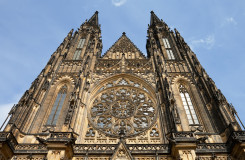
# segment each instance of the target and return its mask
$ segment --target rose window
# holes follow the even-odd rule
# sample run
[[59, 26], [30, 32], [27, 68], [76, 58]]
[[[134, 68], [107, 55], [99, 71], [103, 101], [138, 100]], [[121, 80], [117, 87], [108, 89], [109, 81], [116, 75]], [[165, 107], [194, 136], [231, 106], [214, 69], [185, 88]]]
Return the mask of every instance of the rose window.
[[113, 86], [115, 87], [110, 87], [101, 91], [95, 98], [92, 103], [92, 105], [89, 111], [89, 120], [93, 127], [99, 130], [107, 135], [114, 137], [120, 137], [120, 135], [124, 135], [126, 137], [130, 137], [138, 134], [150, 128], [155, 121], [156, 111], [156, 106], [148, 92], [139, 88], [134, 87], [130, 86]]

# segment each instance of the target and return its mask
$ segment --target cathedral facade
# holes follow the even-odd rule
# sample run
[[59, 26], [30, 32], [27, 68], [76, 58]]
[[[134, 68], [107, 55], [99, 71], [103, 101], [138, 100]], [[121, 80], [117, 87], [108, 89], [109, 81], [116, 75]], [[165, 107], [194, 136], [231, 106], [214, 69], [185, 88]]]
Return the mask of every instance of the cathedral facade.
[[147, 57], [142, 53], [126, 35], [125, 33], [102, 55], [101, 29], [98, 21], [98, 11], [76, 31], [71, 30], [57, 49], [52, 55], [48, 63], [19, 101], [10, 111], [8, 120], [4, 129], [0, 134], [0, 160], [117, 160], [226, 160], [243, 160], [245, 156], [245, 134], [236, 119], [236, 112], [233, 106], [229, 103], [202, 66], [195, 55], [177, 30], [172, 31], [169, 27], [152, 12], [147, 34]]

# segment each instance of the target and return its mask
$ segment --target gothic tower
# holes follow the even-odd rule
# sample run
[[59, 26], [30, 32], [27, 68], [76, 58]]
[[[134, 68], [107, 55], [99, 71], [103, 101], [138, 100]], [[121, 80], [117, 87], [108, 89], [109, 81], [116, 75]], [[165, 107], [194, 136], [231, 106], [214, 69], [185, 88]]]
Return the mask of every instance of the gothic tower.
[[42, 160], [46, 159], [51, 160], [122, 160], [126, 159], [131, 160], [135, 159], [142, 160], [210, 160], [215, 159], [230, 160], [245, 159], [245, 133], [241, 128], [236, 119], [236, 112], [233, 106], [229, 104], [224, 96], [203, 68], [197, 58], [176, 29], [173, 31], [152, 12], [147, 33], [147, 57], [142, 53], [124, 33], [102, 56], [102, 48], [101, 31], [98, 19], [98, 11], [92, 17], [81, 25], [79, 29], [75, 31], [71, 30], [57, 49], [52, 55], [48, 63], [14, 107], [10, 110], [6, 126], [0, 134], [0, 160]]

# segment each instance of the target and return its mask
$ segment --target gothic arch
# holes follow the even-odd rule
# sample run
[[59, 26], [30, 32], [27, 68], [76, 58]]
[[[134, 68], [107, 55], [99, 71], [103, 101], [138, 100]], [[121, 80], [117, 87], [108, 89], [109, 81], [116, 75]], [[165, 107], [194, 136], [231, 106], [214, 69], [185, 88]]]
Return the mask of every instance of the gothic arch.
[[155, 89], [151, 84], [140, 77], [139, 77], [135, 75], [128, 74], [122, 73], [124, 74], [120, 74], [114, 75], [110, 77], [106, 78], [101, 81], [96, 83], [89, 89], [89, 92], [91, 96], [90, 100], [95, 94], [96, 94], [101, 87], [110, 81], [121, 78], [125, 78], [133, 80], [144, 85], [146, 89], [148, 89], [153, 96], [156, 97], [155, 90]]
[[178, 76], [173, 77], [172, 82], [171, 80], [172, 84], [177, 84], [181, 82], [186, 84], [187, 85], [192, 85], [193, 83], [193, 82], [189, 76], [182, 75], [178, 75]]
[[91, 94], [88, 103], [88, 115], [89, 123], [97, 130], [107, 135], [114, 137], [120, 137], [122, 129], [126, 137], [132, 137], [137, 135], [151, 128], [155, 124], [158, 111], [158, 105], [156, 96], [153, 87], [143, 80], [135, 76], [130, 75], [126, 74], [119, 74], [106, 79], [91, 89], [90, 92]]
[[[198, 128], [201, 132], [203, 129], [202, 127], [192, 127], [195, 126], [201, 126], [202, 122], [202, 118], [200, 112], [199, 106], [198, 99], [200, 99], [194, 90], [195, 90], [195, 86], [190, 80], [185, 77], [178, 76], [180, 77], [175, 78], [174, 83], [172, 84], [177, 106], [177, 107], [180, 117], [183, 131], [196, 131], [196, 128]], [[187, 112], [185, 108], [184, 107], [183, 101], [181, 97], [180, 88], [181, 86], [185, 88], [186, 91], [190, 97], [191, 102], [193, 106], [195, 115], [197, 116], [198, 123], [190, 124], [188, 121], [187, 116]]]
[[75, 81], [76, 77], [73, 77], [69, 75], [64, 75], [66, 76], [59, 76], [53, 81], [52, 86], [57, 85], [59, 85], [61, 83], [68, 83], [75, 84]]
[[[72, 91], [73, 87], [73, 79], [70, 77], [66, 76], [59, 79], [59, 81], [58, 81], [52, 85], [51, 85], [50, 89], [47, 94], [47, 97], [50, 97], [50, 101], [45, 103], [49, 103], [48, 104], [44, 106], [48, 106], [47, 107], [45, 110], [46, 114], [44, 117], [42, 124], [44, 127], [43, 131], [47, 129], [46, 128], [50, 129], [49, 125], [50, 126], [52, 126], [54, 125], [47, 124], [49, 116], [50, 116], [52, 109], [54, 106], [54, 104], [58, 95], [58, 94], [62, 88], [62, 87], [66, 86], [66, 95], [63, 103], [61, 107], [61, 111], [60, 111], [59, 115], [63, 115], [67, 109], [68, 107], [69, 96]], [[58, 120], [56, 124], [54, 126], [57, 126], [55, 128], [53, 127], [51, 127], [51, 131], [52, 130], [60, 130], [62, 125], [63, 125], [64, 120], [63, 120], [64, 118], [60, 116], [58, 116]]]

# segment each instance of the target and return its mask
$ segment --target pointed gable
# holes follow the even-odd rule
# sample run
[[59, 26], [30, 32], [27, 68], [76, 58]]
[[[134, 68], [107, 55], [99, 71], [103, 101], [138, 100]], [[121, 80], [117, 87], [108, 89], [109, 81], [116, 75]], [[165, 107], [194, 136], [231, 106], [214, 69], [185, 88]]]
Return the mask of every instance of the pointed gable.
[[93, 16], [89, 19], [88, 23], [90, 23], [90, 24], [98, 26], [99, 25], [98, 20], [98, 11], [96, 11]]
[[150, 24], [151, 25], [159, 23], [161, 23], [161, 21], [156, 15], [153, 11], [151, 11], [151, 15]]
[[133, 43], [126, 35], [124, 31], [122, 35], [119, 39], [118, 39], [110, 49], [104, 54], [103, 59], [121, 59], [124, 52], [124, 54], [126, 59], [144, 59], [146, 58], [143, 54]]
[[110, 159], [115, 160], [133, 160], [133, 158], [130, 152], [127, 148], [125, 144], [124, 140], [121, 140], [119, 143], [118, 147], [117, 148], [112, 156], [112, 158]]

